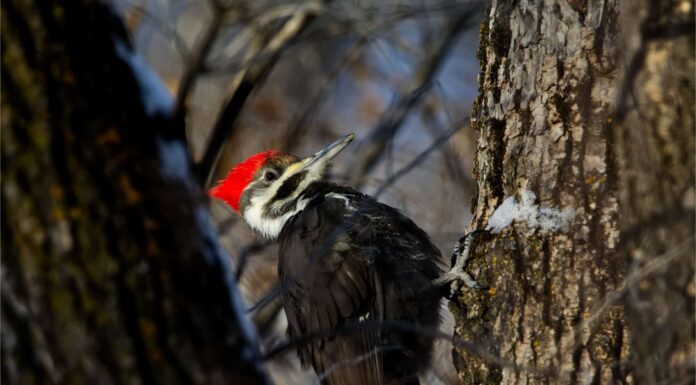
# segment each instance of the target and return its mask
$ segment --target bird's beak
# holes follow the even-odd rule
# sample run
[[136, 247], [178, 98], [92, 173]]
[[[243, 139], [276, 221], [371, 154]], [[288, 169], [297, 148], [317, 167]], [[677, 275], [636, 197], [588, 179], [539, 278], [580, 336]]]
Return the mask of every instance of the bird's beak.
[[352, 133], [339, 140], [327, 146], [311, 156], [307, 157], [302, 160], [303, 164], [299, 171], [312, 170], [323, 170], [333, 158], [334, 158], [355, 139], [355, 134]]

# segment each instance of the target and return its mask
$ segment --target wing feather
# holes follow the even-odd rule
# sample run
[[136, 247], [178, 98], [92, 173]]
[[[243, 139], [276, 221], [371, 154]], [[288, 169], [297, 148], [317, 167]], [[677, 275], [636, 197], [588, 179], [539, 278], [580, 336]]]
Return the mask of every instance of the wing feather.
[[[308, 209], [293, 220], [291, 227], [284, 230], [290, 232], [281, 236], [281, 281], [290, 337], [295, 339], [308, 334], [330, 332], [345, 325], [357, 322], [367, 314], [374, 314], [375, 292], [372, 266], [367, 262], [370, 258], [359, 254], [360, 248], [353, 247], [352, 240], [346, 233], [342, 233], [344, 217], [336, 215], [335, 211], [320, 206]], [[319, 338], [306, 345], [297, 348], [304, 365], [309, 361], [320, 376], [323, 372], [323, 383], [329, 385], [375, 385], [380, 383], [381, 359], [379, 352], [379, 333], [372, 331], [357, 332]], [[312, 254], [318, 250], [326, 251], [320, 255]]]

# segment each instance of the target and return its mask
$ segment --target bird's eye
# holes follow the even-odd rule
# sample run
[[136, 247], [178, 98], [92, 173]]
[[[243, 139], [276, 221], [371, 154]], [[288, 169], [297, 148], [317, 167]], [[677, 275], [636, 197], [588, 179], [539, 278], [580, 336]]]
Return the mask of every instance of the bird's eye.
[[275, 171], [271, 170], [267, 170], [264, 175], [264, 179], [267, 181], [273, 181], [277, 179], [278, 178], [278, 174]]

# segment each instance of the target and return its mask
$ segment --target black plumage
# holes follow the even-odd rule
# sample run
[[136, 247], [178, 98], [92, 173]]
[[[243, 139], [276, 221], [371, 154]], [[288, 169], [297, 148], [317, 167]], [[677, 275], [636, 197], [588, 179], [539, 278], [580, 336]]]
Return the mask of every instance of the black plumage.
[[[379, 321], [395, 321], [420, 327], [435, 328], [439, 325], [439, 301], [442, 295], [432, 287], [431, 282], [443, 274], [440, 253], [431, 242], [425, 232], [396, 210], [352, 189], [321, 181], [313, 183], [297, 197], [298, 201], [306, 200], [307, 205], [285, 224], [280, 234], [279, 272], [290, 337], [296, 339], [309, 335], [321, 335], [297, 347], [303, 366], [312, 365], [325, 384], [332, 385], [418, 384], [417, 373], [428, 364], [432, 345], [431, 338], [420, 333], [387, 327], [374, 328]], [[370, 327], [356, 332], [334, 335], [332, 331], [370, 319]]]
[[332, 159], [355, 138], [350, 134], [306, 158], [275, 151], [267, 151], [252, 156], [235, 167], [221, 183], [211, 190], [211, 195], [223, 200], [240, 213], [246, 222], [263, 237], [279, 240], [279, 275], [290, 337], [297, 342], [299, 356], [304, 367], [312, 366], [324, 385], [366, 385], [389, 384], [419, 385], [418, 372], [429, 364], [433, 340], [424, 330], [431, 330], [439, 326], [439, 305], [442, 287], [451, 278], [442, 276], [441, 254], [421, 229], [396, 210], [352, 189], [325, 182], [324, 177]]

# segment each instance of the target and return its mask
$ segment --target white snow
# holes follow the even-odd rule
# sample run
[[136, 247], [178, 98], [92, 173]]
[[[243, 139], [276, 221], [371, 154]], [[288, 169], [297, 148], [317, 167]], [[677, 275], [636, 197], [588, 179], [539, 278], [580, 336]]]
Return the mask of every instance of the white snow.
[[146, 113], [151, 116], [159, 115], [166, 116], [172, 113], [174, 105], [173, 97], [158, 77], [143, 60], [140, 56], [131, 51], [125, 43], [118, 38], [114, 38], [114, 43], [117, 55], [125, 62], [130, 65], [135, 77], [138, 82], [141, 93], [141, 97]]
[[[204, 257], [208, 263], [220, 265], [225, 278], [232, 306], [238, 318], [240, 328], [252, 345], [258, 346], [258, 337], [255, 330], [246, 316], [246, 308], [234, 282], [234, 270], [229, 257], [219, 244], [217, 233], [213, 226], [207, 209], [201, 206], [196, 209], [195, 216], [196, 223], [204, 240], [203, 244]], [[116, 37], [114, 43], [117, 55], [130, 66], [139, 85], [141, 96], [145, 111], [149, 116], [167, 116], [172, 113], [174, 105], [173, 97], [157, 76], [141, 58], [129, 49], [127, 45]], [[189, 159], [185, 144], [176, 140], [168, 140], [158, 136], [156, 143], [162, 171], [165, 177], [189, 183], [192, 179]], [[257, 353], [248, 348], [242, 353], [251, 358]]]
[[574, 213], [572, 209], [568, 208], [561, 210], [549, 207], [544, 207], [534, 204], [537, 195], [530, 191], [523, 191], [521, 194], [521, 203], [514, 197], [507, 197], [489, 218], [487, 229], [494, 233], [498, 233], [515, 221], [524, 222], [531, 228], [537, 228], [543, 231], [557, 231], [566, 227], [569, 220]]
[[185, 146], [181, 141], [175, 140], [168, 140], [158, 137], [156, 141], [162, 172], [165, 177], [174, 180], [181, 181], [188, 184], [192, 179], [190, 171], [190, 165], [187, 150]]
[[[208, 263], [214, 264], [218, 262], [224, 275], [232, 306], [238, 318], [239, 326], [242, 332], [254, 346], [258, 346], [258, 336], [249, 319], [245, 317], [246, 311], [246, 307], [236, 287], [234, 276], [234, 269], [231, 262], [231, 259], [218, 241], [218, 235], [212, 224], [208, 210], [203, 207], [198, 207], [195, 212], [196, 223], [199, 228], [201, 233], [205, 240], [205, 243], [213, 247], [213, 249], [203, 249], [208, 251], [204, 256]], [[252, 351], [246, 350], [242, 353], [248, 358], [252, 358], [256, 353]]]
[[[174, 101], [172, 96], [158, 77], [143, 60], [140, 56], [129, 49], [125, 42], [115, 36], [114, 44], [117, 55], [130, 66], [137, 81], [141, 92], [141, 99], [146, 113], [151, 116], [167, 116], [171, 114], [174, 107]], [[189, 182], [191, 180], [189, 160], [185, 144], [176, 140], [168, 140], [158, 137], [156, 143], [164, 176], [171, 179]]]

